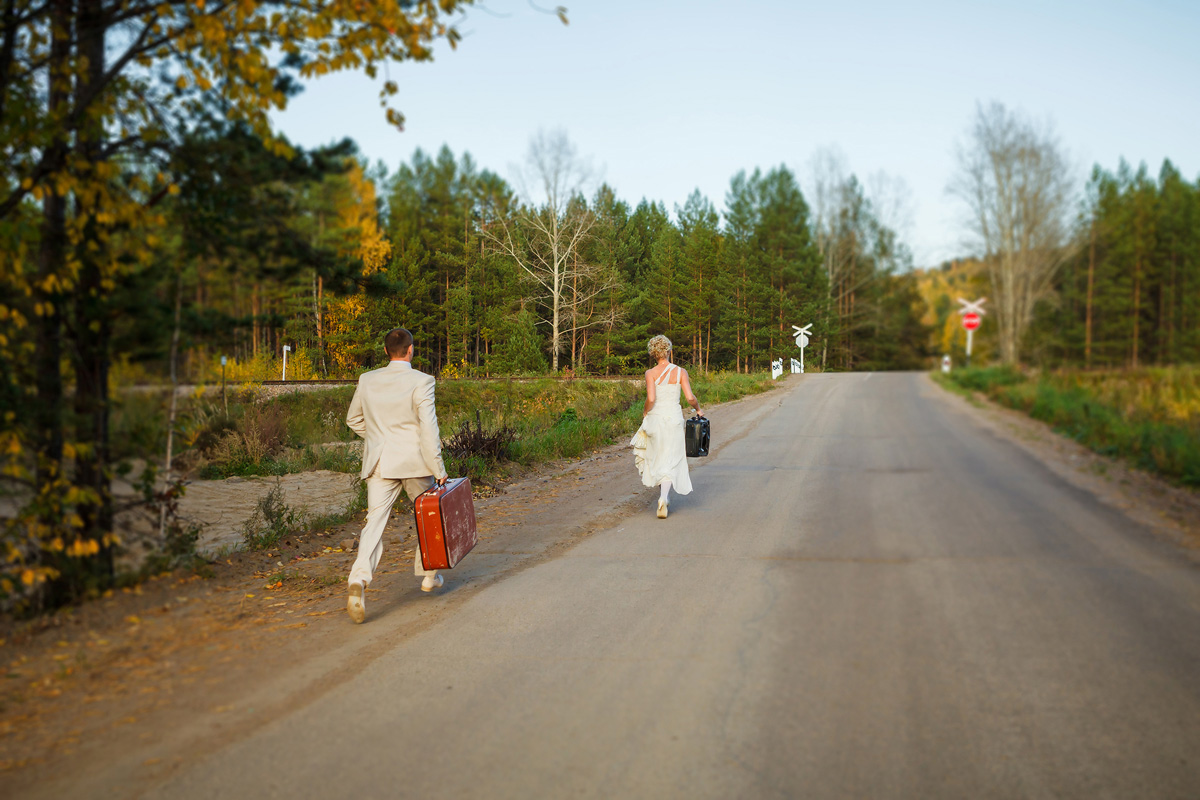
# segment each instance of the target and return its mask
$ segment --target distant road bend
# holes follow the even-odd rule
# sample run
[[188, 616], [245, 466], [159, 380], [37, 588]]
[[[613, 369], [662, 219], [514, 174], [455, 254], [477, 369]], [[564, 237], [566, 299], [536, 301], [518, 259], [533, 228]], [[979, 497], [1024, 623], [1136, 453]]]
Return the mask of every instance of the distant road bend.
[[[833, 374], [791, 379], [756, 427], [695, 465], [693, 495], [675, 499], [666, 522], [647, 509], [553, 557], [484, 588], [426, 631], [396, 640], [349, 681], [179, 770], [147, 795], [155, 798], [630, 797], [731, 798], [1200, 798], [1200, 571], [1184, 554], [1060, 479], [1022, 450], [990, 434], [921, 374]], [[714, 440], [721, 442], [720, 413], [714, 415]]]

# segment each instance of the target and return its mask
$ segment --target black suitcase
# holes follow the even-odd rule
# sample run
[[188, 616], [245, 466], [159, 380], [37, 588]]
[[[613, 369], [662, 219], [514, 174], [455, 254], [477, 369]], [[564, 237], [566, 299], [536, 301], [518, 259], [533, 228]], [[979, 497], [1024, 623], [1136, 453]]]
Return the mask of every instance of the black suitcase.
[[710, 424], [708, 419], [703, 417], [693, 417], [685, 421], [685, 448], [687, 457], [699, 457], [708, 455], [710, 444]]

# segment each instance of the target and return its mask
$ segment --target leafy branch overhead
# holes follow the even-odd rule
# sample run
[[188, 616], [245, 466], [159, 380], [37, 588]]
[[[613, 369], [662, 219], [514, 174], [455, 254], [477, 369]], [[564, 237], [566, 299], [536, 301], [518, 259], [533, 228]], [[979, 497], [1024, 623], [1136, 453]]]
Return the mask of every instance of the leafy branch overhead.
[[[432, 42], [441, 37], [453, 45], [461, 38], [452, 21], [464, 1], [402, 2], [395, 0], [305, 0], [300, 2], [179, 0], [159, 2], [82, 2], [77, 5], [29, 0], [10, 0], [5, 14], [0, 59], [0, 161], [13, 181], [0, 201], [0, 218], [8, 216], [27, 195], [38, 199], [51, 190], [62, 196], [81, 187], [82, 174], [94, 173], [94, 166], [71, 152], [74, 137], [88, 128], [104, 130], [99, 154], [108, 159], [126, 153], [149, 158], [179, 140], [193, 120], [215, 107], [227, 118], [241, 120], [282, 153], [287, 145], [272, 139], [268, 113], [285, 107], [297, 81], [355, 68], [374, 78], [392, 62], [432, 59]], [[387, 78], [379, 91], [389, 122], [402, 127], [403, 115], [388, 103], [398, 90], [396, 81]], [[135, 185], [142, 199], [156, 196], [165, 179], [152, 177]], [[115, 171], [102, 170], [97, 179], [115, 178]], [[48, 113], [29, 113], [43, 106]]]

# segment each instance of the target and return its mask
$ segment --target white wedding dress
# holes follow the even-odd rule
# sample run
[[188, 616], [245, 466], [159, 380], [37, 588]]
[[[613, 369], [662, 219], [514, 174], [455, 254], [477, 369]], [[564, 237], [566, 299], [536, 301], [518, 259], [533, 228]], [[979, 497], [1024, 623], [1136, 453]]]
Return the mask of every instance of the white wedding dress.
[[[648, 487], [658, 486], [665, 480], [671, 480], [673, 490], [684, 496], [692, 491], [686, 456], [683, 415], [680, 404], [681, 384], [681, 372], [678, 366], [670, 365], [659, 377], [655, 384], [656, 399], [654, 405], [631, 440], [636, 464], [644, 485]], [[673, 376], [677, 382], [670, 383]]]

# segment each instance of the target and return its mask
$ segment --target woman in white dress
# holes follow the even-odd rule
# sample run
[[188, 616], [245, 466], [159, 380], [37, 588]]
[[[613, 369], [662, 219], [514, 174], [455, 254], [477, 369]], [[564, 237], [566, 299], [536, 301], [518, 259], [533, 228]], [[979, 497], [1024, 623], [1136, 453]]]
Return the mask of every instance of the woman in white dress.
[[658, 363], [645, 373], [647, 397], [641, 426], [630, 442], [634, 449], [635, 462], [645, 486], [660, 486], [660, 496], [657, 509], [657, 518], [667, 518], [670, 490], [674, 490], [683, 495], [689, 494], [692, 490], [686, 457], [683, 416], [679, 400], [681, 392], [698, 416], [702, 416], [698, 402], [692, 391], [687, 371], [671, 363], [672, 345], [667, 337], [658, 334], [648, 342], [648, 352]]

